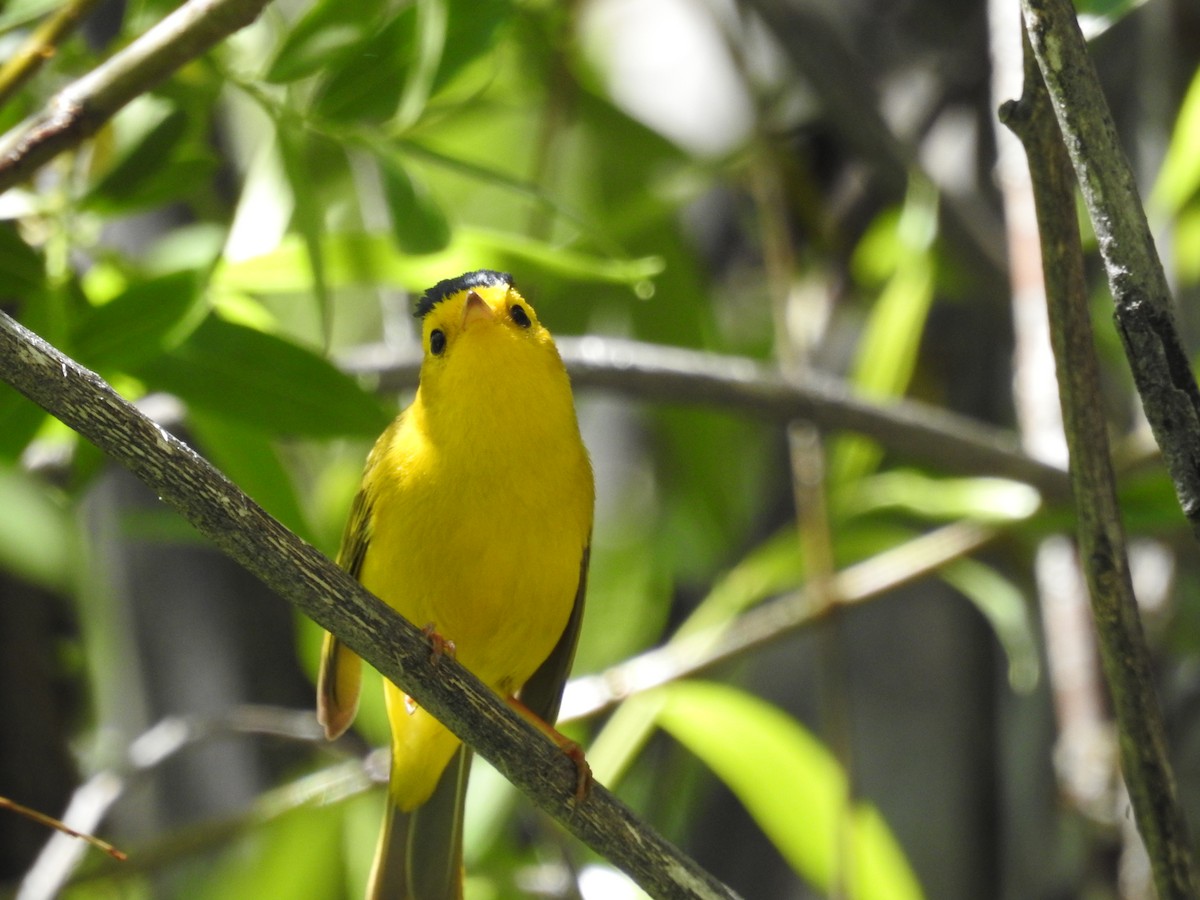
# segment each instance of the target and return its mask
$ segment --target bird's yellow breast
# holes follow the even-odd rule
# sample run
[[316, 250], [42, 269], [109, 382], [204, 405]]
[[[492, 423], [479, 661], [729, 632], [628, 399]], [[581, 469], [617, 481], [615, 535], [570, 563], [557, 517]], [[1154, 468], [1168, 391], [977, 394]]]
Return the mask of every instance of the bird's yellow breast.
[[[430, 625], [456, 647], [456, 658], [499, 693], [514, 693], [547, 656], [563, 631], [573, 605], [590, 524], [590, 480], [585, 456], [571, 448], [507, 447], [503, 451], [474, 448], [468, 458], [428, 444], [426, 435], [402, 422], [379, 483], [371, 514], [372, 537], [360, 577], [366, 587], [419, 627]], [[571, 495], [586, 497], [588, 502], [564, 502]], [[515, 457], [504, 451], [528, 450]]]

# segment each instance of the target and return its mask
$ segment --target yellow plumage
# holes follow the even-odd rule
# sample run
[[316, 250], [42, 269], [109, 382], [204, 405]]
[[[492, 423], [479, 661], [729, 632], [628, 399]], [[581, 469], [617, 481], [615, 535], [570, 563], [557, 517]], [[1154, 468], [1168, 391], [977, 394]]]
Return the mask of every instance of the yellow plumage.
[[[552, 722], [574, 646], [582, 600], [594, 499], [591, 469], [578, 430], [569, 381], [551, 337], [506, 275], [484, 270], [433, 287], [420, 304], [424, 352], [419, 389], [413, 401], [380, 438], [370, 454], [338, 560], [370, 590], [419, 627], [429, 627], [454, 646], [456, 658], [502, 697], [514, 696], [537, 673], [535, 712]], [[429, 799], [460, 743], [451, 733], [389, 682], [385, 693], [393, 737], [389, 800], [400, 813], [415, 810]], [[358, 659], [331, 637], [326, 640], [318, 698], [318, 713], [330, 736], [343, 732], [354, 716], [360, 680]], [[379, 854], [388, 853], [387, 827]]]

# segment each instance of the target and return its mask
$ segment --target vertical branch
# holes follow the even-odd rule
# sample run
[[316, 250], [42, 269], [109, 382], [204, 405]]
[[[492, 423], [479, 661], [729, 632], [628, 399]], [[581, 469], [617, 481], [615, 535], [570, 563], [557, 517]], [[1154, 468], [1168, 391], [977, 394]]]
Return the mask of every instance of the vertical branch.
[[[1092, 820], [1111, 824], [1115, 815], [1116, 748], [1089, 605], [1087, 588], [1073, 540], [1057, 533], [1038, 542], [1034, 562], [1036, 587], [1043, 626], [1048, 682], [1053, 699], [1057, 728], [1054, 755], [1057, 783], [1070, 805]], [[1002, 195], [1008, 245], [1015, 346], [1014, 351], [1013, 396], [1023, 444], [1031, 456], [1066, 467], [1067, 449], [1059, 398], [1045, 387], [1055, 377], [1034, 195], [1022, 145], [1016, 136], [996, 123], [997, 176]], [[992, 59], [992, 95], [997, 103], [1021, 93], [1025, 63], [1020, 12], [1009, 0], [989, 0]]]
[[1200, 392], [1175, 325], [1170, 294], [1128, 161], [1120, 147], [1118, 137], [1070, 0], [1021, 0], [1031, 44], [1099, 243], [1115, 305], [1116, 320], [1145, 413], [1165, 460], [1181, 506], [1196, 535], [1200, 539]]
[[1073, 171], [1038, 70], [1027, 63], [1024, 93], [1020, 101], [1003, 105], [1000, 116], [1024, 143], [1031, 172], [1038, 218], [1049, 315], [1076, 506], [1079, 545], [1090, 592], [1104, 670], [1114, 704], [1122, 764], [1137, 823], [1149, 855], [1160, 898], [1193, 898], [1200, 894], [1187, 828], [1166, 750], [1165, 731], [1153, 681], [1151, 664], [1133, 592], [1108, 445], [1088, 304], [1081, 242], [1075, 216]]

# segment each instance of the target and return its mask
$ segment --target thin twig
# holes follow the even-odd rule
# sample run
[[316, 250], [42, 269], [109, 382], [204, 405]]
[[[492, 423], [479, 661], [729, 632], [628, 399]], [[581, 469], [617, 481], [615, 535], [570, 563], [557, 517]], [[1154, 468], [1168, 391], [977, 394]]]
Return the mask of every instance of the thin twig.
[[1200, 539], [1200, 392], [1175, 324], [1171, 296], [1130, 167], [1120, 145], [1118, 135], [1085, 44], [1071, 0], [1022, 0], [1025, 25], [1099, 243], [1115, 305], [1115, 318], [1145, 414], [1162, 452], [1184, 515]]
[[1030, 63], [1021, 101], [1004, 105], [1000, 116], [1023, 141], [1031, 172], [1040, 230], [1044, 277], [1078, 521], [1078, 538], [1091, 598], [1104, 671], [1113, 700], [1118, 727], [1122, 765], [1138, 827], [1147, 848], [1161, 900], [1200, 896], [1189, 836], [1168, 756], [1162, 715], [1155, 690], [1151, 658], [1144, 637], [1129, 570], [1110, 454], [1090, 318], [1082, 248], [1074, 205], [1074, 176], [1040, 75]]
[[[75, 790], [63, 818], [78, 828], [96, 829], [119, 800], [149, 775], [182, 752], [207, 741], [235, 735], [260, 735], [320, 745], [340, 756], [342, 743], [329, 744], [311, 712], [249, 704], [233, 708], [225, 716], [170, 716], [160, 720], [131, 741], [121, 762], [94, 774]], [[123, 877], [134, 877], [188, 853], [199, 852], [272, 816], [263, 813], [279, 814], [316, 799], [327, 805], [371, 786], [364, 759], [355, 757], [258, 798], [250, 809], [230, 819], [204, 823], [138, 847], [135, 862], [118, 870]], [[83, 857], [72, 844], [55, 838], [46, 844], [22, 880], [17, 896], [18, 900], [50, 900], [61, 895], [67, 884], [88, 879], [73, 877]], [[116, 875], [118, 868], [99, 866], [90, 871], [91, 878]], [[315, 790], [301, 791], [300, 785], [318, 785]]]
[[[1069, 478], [1065, 470], [1034, 459], [1022, 451], [1014, 434], [913, 400], [895, 399], [885, 405], [855, 396], [850, 386], [838, 379], [811, 371], [793, 382], [776, 368], [755, 360], [622, 339], [593, 337], [555, 339], [576, 387], [599, 388], [625, 393], [640, 401], [700, 405], [728, 410], [784, 424], [797, 420], [810, 421], [824, 432], [853, 431], [877, 440], [893, 453], [943, 470], [1006, 477], [1033, 485], [1049, 499], [1061, 500], [1069, 496]], [[416, 387], [420, 361], [417, 355], [399, 357], [392, 350], [367, 346], [341, 358], [340, 365], [347, 371], [372, 378], [380, 390], [395, 391]]]
[[59, 153], [79, 145], [133, 99], [152, 88], [184, 64], [200, 56], [222, 40], [254, 21], [270, 0], [189, 0], [120, 52], [55, 95], [41, 111], [0, 137], [0, 193], [23, 181]]
[[78, 27], [100, 0], [70, 0], [44, 21], [0, 68], [0, 106], [7, 104], [19, 89], [50, 59], [57, 53], [57, 47]]
[[77, 830], [67, 825], [63, 821], [14, 801], [7, 797], [0, 795], [0, 809], [8, 809], [50, 829], [58, 831], [72, 838], [81, 840], [103, 851], [114, 859], [123, 862], [128, 860], [128, 855], [115, 847], [110, 843], [91, 834]]
[[[1087, 587], [1074, 540], [1059, 533], [1039, 540], [1033, 561], [1037, 598], [1045, 641], [1047, 683], [1053, 699], [1057, 728], [1053, 757], [1057, 781], [1065, 800], [1093, 821], [1109, 824], [1125, 810], [1114, 807], [1117, 772], [1116, 729], [1111, 718], [1092, 621]], [[997, 151], [996, 173], [1005, 212], [1013, 318], [1013, 399], [1024, 447], [1032, 456], [1066, 467], [1068, 454], [1058, 393], [1047, 388], [1055, 378], [1038, 228], [1030, 171], [1020, 139], [997, 121], [994, 128]], [[1021, 93], [1025, 76], [1021, 15], [1010, 0], [989, 0], [992, 59], [992, 95], [997, 105]]]
[[711, 898], [736, 895], [650, 828], [599, 784], [582, 804], [574, 799], [577, 776], [574, 763], [452, 658], [439, 657], [435, 666], [425, 634], [375, 597], [327, 558], [283, 527], [192, 449], [150, 421], [93, 372], [80, 365], [7, 316], [0, 313], [0, 377], [96, 445], [138, 477], [218, 547], [345, 644], [435, 715], [563, 826], [623, 870], [652, 895]]

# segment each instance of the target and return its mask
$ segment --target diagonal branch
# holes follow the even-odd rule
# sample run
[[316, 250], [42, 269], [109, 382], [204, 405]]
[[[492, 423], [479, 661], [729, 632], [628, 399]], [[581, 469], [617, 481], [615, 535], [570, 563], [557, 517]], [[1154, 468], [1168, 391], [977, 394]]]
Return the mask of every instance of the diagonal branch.
[[1196, 536], [1200, 539], [1200, 392], [1175, 324], [1170, 292], [1128, 161], [1125, 157], [1070, 0], [1022, 0], [1024, 18], [1033, 50], [1100, 245], [1115, 306], [1116, 322], [1145, 413], [1164, 456], [1180, 505]]
[[1108, 444], [1088, 302], [1071, 167], [1039, 72], [1027, 63], [1024, 93], [1019, 103], [1008, 102], [1001, 110], [1001, 117], [1024, 143], [1030, 168], [1039, 225], [1047, 301], [1078, 520], [1077, 533], [1105, 675], [1111, 693], [1118, 726], [1122, 765], [1139, 831], [1145, 843], [1160, 898], [1195, 898], [1200, 892], [1187, 827], [1168, 756], [1165, 730], [1154, 684], [1153, 669], [1133, 591]]
[[69, 0], [41, 24], [17, 50], [0, 68], [0, 106], [7, 104], [21, 87], [38, 72], [45, 62], [53, 57], [58, 47], [69, 34], [77, 28], [97, 4], [99, 0]]
[[936, 572], [940, 568], [981, 548], [997, 537], [997, 530], [969, 522], [958, 522], [925, 534], [831, 575], [826, 586], [806, 586], [753, 609], [727, 624], [674, 637], [670, 642], [625, 660], [599, 673], [575, 678], [568, 683], [563, 701], [562, 718], [583, 718], [607, 710], [631, 696], [692, 675], [726, 660], [784, 638], [804, 627], [828, 618], [835, 610], [865, 602]]
[[569, 831], [616, 864], [653, 896], [731, 898], [736, 895], [650, 828], [599, 784], [583, 803], [575, 803], [576, 768], [569, 759], [454, 660], [442, 657], [435, 663], [424, 634], [376, 598], [325, 556], [284, 528], [199, 455], [136, 410], [96, 374], [83, 367], [4, 314], [0, 313], [0, 378], [84, 436], [141, 479], [198, 530], [284, 598], [340, 639], [447, 725]]
[[270, 0], [189, 0], [120, 52], [55, 95], [43, 109], [0, 138], [0, 193], [28, 178], [54, 156], [83, 142], [133, 99], [157, 85], [178, 68], [201, 55], [233, 33], [253, 22]]

